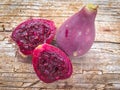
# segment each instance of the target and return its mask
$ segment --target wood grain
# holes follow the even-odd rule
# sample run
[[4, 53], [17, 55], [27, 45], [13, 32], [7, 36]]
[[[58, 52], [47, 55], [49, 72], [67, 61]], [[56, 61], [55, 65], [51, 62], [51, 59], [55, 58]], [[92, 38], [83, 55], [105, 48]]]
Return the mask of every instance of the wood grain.
[[[84, 0], [16, 0], [0, 0], [0, 90], [120, 90], [120, 1], [118, 0]], [[68, 79], [55, 82], [56, 83], [46, 84], [39, 80], [34, 71], [31, 62], [31, 57], [27, 58], [20, 55], [17, 48], [13, 42], [11, 42], [10, 37], [11, 33], [16, 26], [23, 21], [30, 18], [44, 18], [52, 20], [54, 20], [56, 24], [57, 28], [70, 16], [81, 9], [86, 3], [91, 3], [98, 4], [99, 6], [98, 13], [96, 19], [95, 26], [96, 24], [96, 38], [94, 43], [92, 47], [88, 53], [83, 56], [79, 58], [72, 58], [73, 68], [74, 70], [72, 76]]]

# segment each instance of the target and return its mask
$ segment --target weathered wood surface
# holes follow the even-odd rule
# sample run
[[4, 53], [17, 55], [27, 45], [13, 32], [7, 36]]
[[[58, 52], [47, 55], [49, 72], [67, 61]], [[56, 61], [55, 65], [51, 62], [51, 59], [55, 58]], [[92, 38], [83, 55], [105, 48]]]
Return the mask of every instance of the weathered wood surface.
[[[0, 0], [0, 90], [120, 90], [120, 0]], [[81, 7], [89, 2], [94, 3], [99, 5], [98, 16], [97, 14], [96, 23], [96, 39], [90, 51], [85, 55], [80, 58], [74, 59], [72, 59], [73, 66], [74, 70], [73, 74], [70, 79], [55, 82], [55, 83], [50, 84], [46, 84], [39, 80], [36, 75], [32, 67], [31, 61], [26, 60], [22, 60], [22, 59], [17, 52], [17, 50], [14, 43], [10, 42], [10, 38], [9, 38], [12, 31], [19, 23], [27, 19], [32, 17], [39, 18], [39, 17], [54, 20], [58, 28], [62, 23], [62, 22], [79, 10], [80, 10]]]

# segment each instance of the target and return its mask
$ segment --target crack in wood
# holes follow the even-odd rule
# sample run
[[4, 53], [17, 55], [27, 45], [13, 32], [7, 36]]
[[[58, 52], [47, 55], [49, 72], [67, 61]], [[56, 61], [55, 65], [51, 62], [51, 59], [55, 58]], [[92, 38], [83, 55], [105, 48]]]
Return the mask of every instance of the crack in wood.
[[5, 36], [4, 38], [0, 40], [0, 41], [4, 41], [6, 38]]
[[38, 80], [34, 82], [27, 87], [31, 87], [40, 82], [40, 80]]
[[93, 41], [96, 43], [109, 43], [116, 44], [120, 44], [120, 42], [116, 42], [108, 41]]
[[4, 24], [2, 25], [3, 33], [5, 31], [5, 27]]

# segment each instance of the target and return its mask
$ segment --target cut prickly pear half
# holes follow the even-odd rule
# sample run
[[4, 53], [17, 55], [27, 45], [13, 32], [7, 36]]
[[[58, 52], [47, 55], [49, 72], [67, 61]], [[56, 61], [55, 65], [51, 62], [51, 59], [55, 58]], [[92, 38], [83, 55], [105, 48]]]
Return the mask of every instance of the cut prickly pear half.
[[13, 32], [12, 31], [12, 36], [11, 36], [14, 41], [16, 42], [19, 47], [21, 52], [25, 55], [31, 55], [35, 47], [36, 47], [40, 44], [45, 43], [51, 43], [51, 41], [52, 41], [54, 37], [56, 32], [56, 28], [53, 21], [44, 19], [29, 19], [31, 20], [27, 20], [23, 22], [15, 28]]
[[80, 11], [76, 13], [72, 16], [67, 19], [60, 27], [58, 30], [56, 37], [56, 42], [58, 46], [59, 47], [64, 51], [70, 56], [81, 56], [85, 54], [91, 47], [94, 41], [95, 37], [95, 27], [94, 23], [97, 12], [97, 7], [98, 7], [97, 5], [89, 4], [85, 6], [80, 10]]
[[57, 80], [65, 79], [70, 77], [72, 73], [72, 65], [70, 60], [63, 51], [62, 51], [58, 48], [57, 47], [44, 43], [46, 44], [39, 45], [38, 48], [37, 46], [33, 52], [33, 58], [32, 60], [33, 64], [32, 62], [35, 71], [40, 80], [41, 80], [46, 83], [51, 83]]

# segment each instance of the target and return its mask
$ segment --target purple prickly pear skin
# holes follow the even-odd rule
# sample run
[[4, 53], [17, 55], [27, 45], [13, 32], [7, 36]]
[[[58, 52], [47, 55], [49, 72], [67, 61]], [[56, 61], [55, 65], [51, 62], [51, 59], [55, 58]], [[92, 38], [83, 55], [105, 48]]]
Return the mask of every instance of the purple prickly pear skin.
[[94, 23], [97, 12], [97, 6], [95, 5], [90, 5], [83, 7], [81, 10], [69, 18], [62, 24], [58, 30], [56, 37], [56, 41], [58, 46], [59, 47], [64, 51], [70, 56], [81, 56], [85, 54], [91, 47], [94, 41], [95, 37], [95, 27]]

